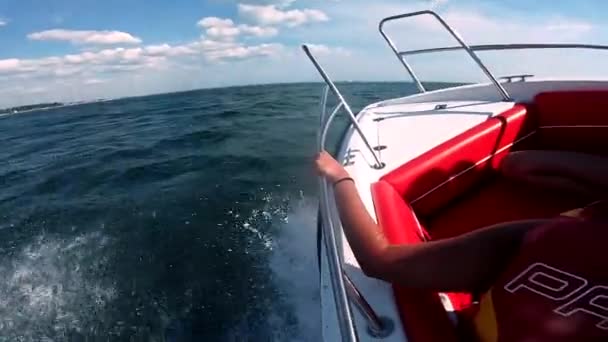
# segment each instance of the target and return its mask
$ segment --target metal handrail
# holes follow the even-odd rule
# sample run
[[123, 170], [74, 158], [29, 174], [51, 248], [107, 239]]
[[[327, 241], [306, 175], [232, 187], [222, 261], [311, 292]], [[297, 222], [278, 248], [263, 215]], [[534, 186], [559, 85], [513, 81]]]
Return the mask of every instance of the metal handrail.
[[387, 17], [381, 21], [379, 25], [379, 29], [380, 33], [397, 57], [399, 61], [405, 68], [414, 82], [419, 91], [422, 93], [426, 92], [425, 88], [413, 70], [413, 69], [406, 60], [405, 58], [399, 55], [399, 52], [396, 46], [384, 31], [383, 26]]
[[414, 74], [412, 69], [406, 61], [404, 55], [399, 52], [395, 45], [386, 34], [384, 31], [384, 25], [386, 22], [420, 15], [430, 15], [436, 19], [453, 37], [468, 54], [491, 81], [497, 90], [505, 101], [511, 101], [511, 97], [503, 87], [470, 47], [465, 42], [453, 28], [447, 24], [443, 18], [433, 11], [429, 10], [420, 11], [392, 16], [382, 19], [379, 24], [379, 31], [400, 61], [406, 68], [412, 77], [418, 88], [421, 92], [425, 92], [425, 90], [418, 78]]
[[[371, 306], [360, 292], [342, 268], [342, 276], [347, 297], [355, 306], [368, 323], [368, 332], [375, 337], [387, 337], [393, 330], [392, 322], [388, 319], [379, 317]], [[321, 151], [324, 149], [328, 132], [332, 122], [336, 115], [342, 107], [342, 103], [337, 104], [330, 114], [326, 117], [326, 104], [329, 87], [327, 85], [323, 91], [321, 103], [321, 123], [318, 138], [318, 150]], [[331, 222], [330, 207], [321, 205], [322, 216], [326, 215]], [[340, 324], [354, 324], [354, 322], [343, 322]], [[323, 197], [326, 193], [323, 189], [321, 193]], [[329, 252], [326, 239], [326, 248]], [[327, 197], [324, 203], [328, 203]]]
[[[322, 224], [322, 232], [326, 250], [336, 310], [341, 336], [343, 342], [355, 342], [359, 341], [355, 327], [352, 311], [350, 306], [343, 276], [342, 261], [339, 254], [337, 244], [333, 222], [330, 215], [329, 196], [329, 187], [328, 180], [324, 177], [320, 177], [319, 181], [320, 193], [320, 208]], [[320, 130], [318, 136], [318, 152], [321, 152], [324, 148], [329, 127], [343, 103], [339, 103], [328, 117], [325, 118], [325, 109], [322, 110]]]
[[[532, 49], [561, 49], [565, 48], [570, 49], [585, 49], [608, 50], [608, 46], [604, 45], [592, 44], [554, 43], [517, 43], [515, 44], [492, 44], [470, 45], [469, 48], [473, 51], [486, 51], [509, 50]], [[441, 52], [458, 50], [462, 49], [462, 46], [450, 46], [448, 47], [430, 48], [424, 49], [401, 51], [397, 51], [398, 54], [402, 56], [406, 56], [419, 54]]]
[[526, 80], [526, 78], [534, 77], [534, 75], [532, 74], [520, 74], [516, 75], [511, 75], [501, 76], [500, 79], [504, 79], [507, 83], [512, 83], [514, 79], [519, 79], [520, 82], [525, 82]]
[[[437, 14], [432, 11], [420, 11], [412, 13], [388, 17], [382, 20], [379, 25], [380, 32], [409, 74], [420, 91], [425, 93], [426, 90], [406, 60], [404, 56], [419, 54], [464, 49], [477, 64], [491, 81], [500, 93], [504, 100], [510, 100], [510, 96], [489, 70], [473, 51], [504, 50], [509, 49], [562, 48], [582, 48], [608, 50], [608, 46], [584, 44], [515, 44], [467, 45], [457, 33]], [[320, 193], [320, 209], [322, 224], [322, 232], [326, 250], [338, 322], [342, 341], [354, 342], [358, 341], [358, 337], [351, 308], [350, 302], [354, 303], [368, 323], [369, 332], [376, 337], [386, 337], [392, 330], [392, 322], [378, 316], [344, 271], [342, 265], [342, 259], [339, 253], [329, 199], [330, 195], [330, 187], [327, 179], [322, 177], [319, 181]], [[398, 51], [395, 45], [385, 33], [383, 29], [384, 24], [388, 21], [425, 14], [435, 17], [461, 45], [418, 50]], [[324, 149], [329, 128], [340, 109], [344, 108], [348, 114], [351, 123], [375, 159], [375, 168], [380, 168], [384, 166], [363, 133], [350, 107], [334, 84], [313, 56], [307, 46], [303, 44], [302, 48], [324, 80], [327, 85], [322, 94], [320, 124], [318, 135], [318, 152]], [[328, 94], [330, 90], [338, 99], [338, 103], [328, 116], [326, 109]], [[527, 75], [517, 75], [522, 78]]]
[[389, 336], [393, 331], [394, 326], [391, 320], [385, 317], [378, 316], [375, 311], [360, 292], [347, 274], [345, 272], [343, 275], [346, 287], [348, 297], [368, 323], [368, 333], [372, 336], [378, 338], [383, 338]]
[[[342, 267], [342, 260], [338, 250], [334, 224], [332, 219], [329, 200], [330, 196], [329, 184], [325, 177], [321, 177], [319, 181], [320, 193], [320, 209], [322, 224], [322, 232], [328, 259], [329, 270], [335, 302], [336, 310], [342, 341], [353, 342], [359, 341], [350, 304], [351, 300], [368, 323], [368, 331], [372, 336], [381, 337], [389, 336], [393, 329], [390, 320], [384, 320], [379, 317], [344, 271]], [[321, 106], [320, 127], [318, 134], [318, 152], [324, 151], [328, 132], [330, 126], [340, 109], [344, 108], [349, 115], [351, 123], [374, 157], [376, 163], [373, 167], [378, 169], [384, 166], [369, 143], [359, 126], [354, 114], [335, 85], [315, 59], [307, 46], [303, 45], [303, 49], [327, 84], [322, 94]], [[327, 116], [326, 105], [329, 89], [339, 99], [338, 103]]]
[[317, 70], [324, 80], [327, 85], [334, 95], [338, 98], [339, 104], [341, 104], [347, 113], [351, 123], [370, 152], [374, 158], [375, 162], [374, 168], [381, 169], [384, 165], [380, 160], [376, 153], [367, 139], [364, 134], [359, 125], [351, 108], [333, 82], [311, 53], [309, 47], [306, 45], [302, 45], [302, 48]]

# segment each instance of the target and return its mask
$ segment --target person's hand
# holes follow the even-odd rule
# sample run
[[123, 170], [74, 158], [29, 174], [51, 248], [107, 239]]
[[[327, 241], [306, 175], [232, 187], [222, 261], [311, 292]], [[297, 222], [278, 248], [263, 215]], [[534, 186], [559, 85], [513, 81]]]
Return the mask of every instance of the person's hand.
[[315, 162], [315, 168], [318, 173], [323, 176], [327, 177], [330, 182], [334, 182], [345, 177], [349, 177], [348, 173], [341, 164], [334, 159], [328, 152], [323, 151], [316, 155]]

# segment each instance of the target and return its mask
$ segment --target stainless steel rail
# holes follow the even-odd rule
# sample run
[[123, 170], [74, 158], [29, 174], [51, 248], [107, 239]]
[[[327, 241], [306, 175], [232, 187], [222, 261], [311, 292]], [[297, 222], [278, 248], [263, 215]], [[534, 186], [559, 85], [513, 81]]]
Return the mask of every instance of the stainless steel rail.
[[413, 81], [420, 92], [422, 93], [426, 92], [426, 90], [421, 82], [410, 65], [405, 58], [401, 56], [399, 51], [396, 46], [387, 34], [384, 32], [383, 27], [384, 23], [389, 20], [386, 18], [381, 21], [379, 25], [379, 29], [380, 33], [397, 57], [399, 61], [405, 68], [408, 72]]
[[372, 336], [378, 338], [383, 338], [389, 336], [392, 332], [394, 327], [392, 321], [387, 318], [378, 316], [374, 310], [366, 300], [346, 273], [343, 274], [345, 282], [347, 293], [350, 300], [357, 308], [368, 324], [368, 333]]
[[[330, 215], [329, 198], [329, 187], [325, 178], [320, 179], [321, 200], [320, 206], [322, 222], [322, 232], [327, 252], [330, 273], [340, 328], [341, 335], [343, 341], [358, 341], [356, 330], [349, 303], [353, 302], [361, 314], [366, 320], [368, 324], [368, 332], [375, 337], [387, 337], [393, 330], [393, 325], [390, 320], [379, 317], [342, 268], [340, 255], [337, 252], [337, 244], [333, 222]], [[326, 115], [326, 104], [329, 86], [326, 86], [323, 92], [321, 103], [320, 129], [318, 133], [318, 152], [324, 149], [328, 132], [332, 122], [342, 106], [342, 102], [335, 106], [329, 116]], [[331, 257], [338, 261], [337, 265], [331, 265], [335, 263], [329, 260]], [[344, 302], [342, 288], [345, 290], [347, 300]], [[342, 286], [336, 277], [341, 278]], [[342, 277], [337, 275], [342, 274]]]
[[[342, 259], [337, 246], [336, 231], [331, 215], [329, 183], [323, 176], [319, 181], [320, 193], [320, 209], [322, 224], [322, 234], [326, 250], [337, 315], [342, 341], [352, 342], [359, 341], [350, 304], [351, 300], [368, 323], [368, 332], [375, 337], [387, 337], [393, 330], [393, 325], [391, 321], [379, 317], [344, 271], [342, 267]], [[382, 168], [384, 164], [379, 159], [360, 128], [353, 112], [337, 88], [313, 56], [307, 46], [303, 45], [303, 49], [325, 81], [327, 85], [323, 90], [321, 104], [320, 128], [318, 134], [318, 152], [324, 151], [329, 128], [340, 109], [344, 108], [349, 115], [351, 123], [374, 157], [376, 162], [375, 168]], [[329, 90], [340, 100], [328, 116], [326, 106]]]
[[375, 162], [374, 168], [381, 169], [384, 165], [381, 161], [364, 134], [359, 125], [351, 108], [333, 82], [311, 53], [307, 45], [302, 45], [303, 50], [311, 61], [331, 91], [339, 100], [339, 104], [344, 108], [348, 115], [351, 123], [374, 158]]
[[353, 314], [350, 307], [343, 276], [342, 260], [338, 251], [334, 225], [329, 213], [329, 187], [328, 182], [325, 178], [321, 178], [319, 182], [320, 186], [320, 202], [322, 225], [322, 232], [326, 250], [336, 310], [342, 342], [355, 342], [359, 340], [354, 322]]
[[[356, 308], [366, 321], [369, 334], [375, 337], [385, 337], [390, 335], [393, 330], [393, 324], [391, 320], [386, 318], [381, 318], [367, 301], [353, 282], [342, 269], [342, 274], [347, 297], [351, 303], [355, 304]], [[321, 122], [318, 141], [319, 151], [323, 150], [325, 146], [325, 142], [327, 138], [327, 133], [334, 118], [342, 106], [340, 102], [326, 118], [327, 96], [330, 87], [326, 86], [321, 99]], [[327, 215], [331, 221], [330, 209], [321, 205], [322, 215]], [[323, 234], [325, 242], [325, 236]]]
[[[329, 185], [326, 178], [320, 176], [319, 180], [320, 196], [320, 209], [322, 224], [322, 235], [325, 246], [327, 256], [329, 273], [330, 275], [341, 339], [344, 342], [355, 342], [359, 341], [354, 322], [353, 314], [350, 306], [343, 276], [342, 259], [339, 253], [335, 233], [335, 229], [331, 218], [329, 202]], [[340, 109], [344, 104], [340, 95], [339, 102], [328, 117], [326, 117], [326, 104], [328, 92], [332, 83], [312, 55], [307, 46], [303, 45], [302, 48], [317, 69], [321, 74], [327, 84], [322, 96], [320, 126], [317, 145], [318, 152], [324, 150], [328, 130], [333, 120]]]
[[504, 79], [506, 82], [507, 83], [512, 83], [513, 81], [518, 79], [520, 83], [521, 82], [525, 82], [526, 79], [535, 76], [532, 74], [520, 74], [516, 75], [513, 75], [501, 76], [500, 79]]
[[387, 22], [410, 17], [424, 15], [429, 15], [435, 18], [452, 36], [460, 44], [460, 48], [464, 49], [494, 85], [497, 90], [505, 101], [511, 101], [510, 96], [496, 78], [483, 63], [475, 53], [464, 41], [454, 29], [445, 22], [443, 18], [433, 11], [429, 10], [420, 11], [392, 16], [382, 19], [379, 24], [379, 29], [380, 33], [387, 42], [399, 60], [406, 68], [412, 77], [418, 88], [424, 93], [424, 88], [419, 80], [414, 74], [412, 69], [406, 61], [403, 52], [397, 50], [396, 46], [394, 44], [384, 31], [384, 26]]
[[[379, 25], [380, 32], [401, 63], [409, 73], [420, 92], [426, 91], [419, 79], [404, 57], [412, 55], [464, 49], [492, 82], [504, 100], [510, 100], [510, 96], [475, 53], [475, 51], [528, 49], [579, 48], [587, 49], [608, 50], [608, 46], [588, 44], [509, 44], [467, 45], [459, 35], [435, 12], [428, 10], [388, 17], [383, 19]], [[322, 224], [322, 233], [326, 250], [339, 327], [342, 341], [352, 342], [359, 341], [350, 302], [354, 303], [368, 323], [368, 332], [375, 337], [386, 337], [392, 332], [393, 326], [391, 321], [378, 316], [343, 270], [341, 254], [339, 253], [336, 236], [335, 223], [340, 224], [332, 219], [330, 201], [331, 195], [330, 186], [325, 178], [320, 178], [319, 182], [320, 192], [320, 209]], [[384, 24], [390, 21], [419, 15], [430, 15], [437, 19], [456, 40], [461, 45], [417, 50], [400, 51], [384, 31]], [[318, 152], [324, 149], [329, 128], [340, 109], [345, 109], [352, 125], [372, 154], [376, 164], [372, 166], [381, 169], [384, 165], [363, 133], [352, 110], [330, 78], [312, 55], [308, 47], [303, 45], [303, 49], [327, 85], [322, 94], [321, 106], [320, 127], [318, 134]], [[328, 115], [326, 106], [329, 90], [338, 98], [338, 103]], [[517, 75], [512, 77], [520, 77], [524, 79], [531, 75]]]
[[[608, 50], [608, 46], [604, 45], [590, 44], [551, 43], [544, 43], [542, 44], [533, 43], [529, 44], [493, 44], [471, 45], [468, 47], [473, 51], [486, 51], [509, 50], [534, 49], [585, 49]], [[462, 49], [462, 46], [451, 46], [447, 47], [432, 48], [404, 51], [398, 51], [397, 53], [402, 56], [449, 51], [458, 50]]]

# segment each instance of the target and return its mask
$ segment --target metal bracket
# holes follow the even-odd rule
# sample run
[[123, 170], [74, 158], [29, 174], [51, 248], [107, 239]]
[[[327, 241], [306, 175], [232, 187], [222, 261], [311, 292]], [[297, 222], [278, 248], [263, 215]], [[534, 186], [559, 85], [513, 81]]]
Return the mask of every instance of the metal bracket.
[[503, 76], [499, 78], [502, 79], [506, 80], [507, 83], [511, 83], [515, 80], [517, 82], [525, 82], [526, 78], [532, 77], [535, 75], [531, 74], [523, 74], [519, 75], [513, 75]]

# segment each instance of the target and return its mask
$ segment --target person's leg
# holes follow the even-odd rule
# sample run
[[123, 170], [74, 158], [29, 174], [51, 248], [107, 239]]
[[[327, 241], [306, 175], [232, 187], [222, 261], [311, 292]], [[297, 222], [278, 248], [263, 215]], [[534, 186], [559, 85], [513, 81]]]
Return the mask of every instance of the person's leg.
[[501, 173], [506, 177], [532, 185], [557, 190], [567, 191], [572, 193], [596, 196], [605, 196], [608, 188], [608, 158], [594, 155], [573, 152], [557, 151], [530, 150], [510, 153], [501, 163]]

